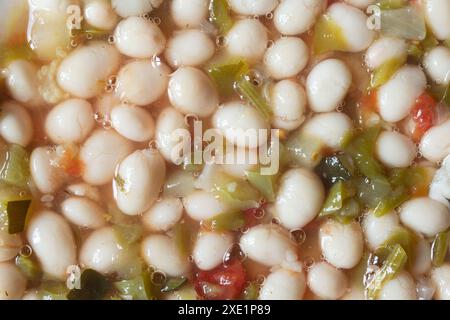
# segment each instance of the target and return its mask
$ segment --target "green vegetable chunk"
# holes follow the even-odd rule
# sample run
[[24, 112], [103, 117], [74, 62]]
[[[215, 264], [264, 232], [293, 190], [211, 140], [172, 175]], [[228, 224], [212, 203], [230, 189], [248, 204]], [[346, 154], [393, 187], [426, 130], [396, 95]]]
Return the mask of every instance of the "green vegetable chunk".
[[381, 33], [385, 36], [390, 36], [410, 40], [415, 40], [422, 41], [426, 36], [426, 26], [423, 14], [419, 10], [412, 6], [407, 6], [397, 9], [381, 10], [380, 19]]
[[237, 231], [244, 227], [246, 223], [244, 213], [240, 211], [234, 211], [236, 212], [225, 213], [215, 216], [208, 220], [204, 222], [206, 226], [215, 231]]
[[174, 278], [169, 278], [161, 289], [161, 292], [164, 293], [171, 292], [176, 290], [182, 287], [187, 281], [188, 280], [184, 277], [176, 277]]
[[407, 59], [406, 55], [404, 56], [398, 57], [390, 59], [384, 63], [373, 72], [371, 78], [371, 87], [376, 88], [386, 83], [395, 73], [401, 67], [405, 64]]
[[210, 18], [213, 23], [218, 29], [220, 34], [223, 35], [227, 33], [231, 29], [233, 25], [233, 21], [230, 15], [230, 9], [227, 0], [212, 0], [210, 7]]
[[376, 3], [376, 5], [380, 7], [380, 9], [384, 10], [391, 9], [398, 9], [403, 7], [407, 4], [407, 0], [381, 0]]
[[335, 22], [328, 15], [322, 15], [316, 23], [314, 29], [314, 36], [313, 43], [314, 53], [317, 55], [325, 53], [331, 51], [345, 51], [348, 47], [347, 41], [343, 32], [339, 25]]
[[267, 201], [271, 202], [275, 201], [276, 193], [276, 183], [277, 175], [263, 175], [258, 171], [247, 171], [246, 174], [248, 180], [251, 185], [258, 190], [261, 194]]
[[67, 300], [100, 300], [104, 298], [110, 288], [110, 284], [108, 280], [101, 274], [94, 270], [90, 269], [87, 269], [82, 272], [80, 281], [81, 283], [81, 289], [71, 289], [67, 295]]
[[17, 255], [15, 262], [16, 265], [26, 277], [29, 281], [34, 282], [34, 283], [40, 280], [42, 276], [42, 271], [38, 263], [34, 260], [32, 258], [21, 255]]
[[251, 104], [263, 115], [265, 119], [270, 120], [272, 116], [272, 111], [270, 106], [266, 100], [259, 91], [258, 87], [254, 84], [252, 82], [248, 76], [242, 76], [235, 84], [236, 88], [241, 95]]
[[402, 227], [398, 227], [390, 236], [375, 252], [377, 257], [383, 261], [386, 259], [392, 250], [392, 247], [397, 244], [401, 245], [401, 246], [405, 251], [407, 255], [407, 260], [409, 268], [413, 267], [416, 255], [416, 250], [418, 239], [417, 235], [410, 231]]
[[132, 279], [115, 282], [114, 286], [119, 292], [122, 295], [133, 300], [155, 300], [158, 296], [158, 288], [155, 288], [151, 280], [151, 273], [146, 269], [142, 274]]
[[21, 200], [17, 201], [9, 201], [6, 208], [8, 219], [8, 234], [14, 234], [22, 232], [24, 229], [28, 211], [31, 204], [31, 200]]
[[208, 72], [211, 77], [215, 82], [221, 94], [225, 96], [231, 96], [235, 91], [235, 82], [239, 79], [244, 75], [248, 73], [249, 67], [247, 63], [243, 60], [238, 60], [238, 61], [226, 63], [227, 64], [216, 65], [209, 68]]
[[448, 235], [448, 231], [447, 231], [437, 234], [432, 244], [432, 262], [435, 267], [439, 267], [444, 263], [448, 250], [448, 241], [449, 243]]
[[250, 282], [245, 288], [243, 291], [242, 296], [242, 300], [257, 300], [259, 295], [260, 286], [255, 282]]
[[0, 178], [4, 181], [14, 186], [22, 188], [27, 188], [27, 184], [30, 177], [29, 164], [29, 155], [27, 151], [22, 147], [15, 144], [11, 144], [8, 149], [7, 156], [6, 160], [0, 173]]
[[342, 223], [349, 223], [360, 214], [360, 207], [359, 202], [352, 198], [356, 195], [356, 190], [350, 182], [338, 181], [333, 186], [330, 190], [323, 207], [319, 215], [321, 217], [327, 216], [331, 216], [337, 220]]

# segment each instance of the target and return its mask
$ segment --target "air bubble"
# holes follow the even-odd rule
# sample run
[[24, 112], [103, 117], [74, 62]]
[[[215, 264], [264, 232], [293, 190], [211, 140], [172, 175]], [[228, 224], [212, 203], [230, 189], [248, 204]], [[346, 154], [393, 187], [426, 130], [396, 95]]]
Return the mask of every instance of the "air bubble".
[[296, 244], [301, 244], [305, 242], [306, 238], [306, 234], [304, 230], [300, 229], [295, 229], [297, 230], [293, 230], [290, 232], [291, 238]]
[[162, 64], [161, 58], [156, 55], [154, 55], [151, 60], [152, 66], [155, 68], [160, 67]]
[[258, 209], [254, 210], [254, 214], [253, 212], [255, 218], [258, 219], [263, 219], [266, 213], [264, 209], [260, 208], [256, 208]]
[[111, 43], [111, 45], [115, 43], [115, 37], [112, 35], [111, 34], [108, 38], [108, 40], [107, 40], [110, 45]]
[[105, 119], [102, 123], [103, 128], [106, 130], [108, 130], [112, 128], [112, 123], [109, 119]]
[[278, 218], [273, 218], [271, 221], [271, 223], [276, 225], [280, 225], [280, 222]]
[[343, 105], [340, 105], [336, 107], [336, 112], [340, 112], [339, 113], [343, 112], [344, 108]]
[[25, 257], [26, 257], [26, 258], [31, 256], [33, 252], [33, 250], [31, 246], [29, 245], [25, 245], [21, 247], [19, 252], [20, 256]]
[[303, 263], [306, 270], [309, 270], [315, 263], [315, 259], [312, 257], [307, 257], [304, 259], [304, 263]]
[[416, 157], [419, 159], [423, 157], [422, 153], [419, 149], [416, 154]]
[[258, 275], [256, 279], [256, 283], [261, 286], [263, 286], [266, 280], [266, 277], [263, 275]]
[[219, 47], [225, 47], [227, 45], [227, 41], [226, 37], [222, 36], [218, 36], [216, 39], [216, 45]]
[[96, 112], [94, 115], [94, 118], [96, 122], [101, 123], [103, 122], [103, 116], [100, 112]]
[[158, 142], [155, 140], [151, 140], [148, 145], [149, 149], [152, 150], [158, 150], [159, 148]]
[[253, 18], [254, 20], [258, 20], [261, 18], [257, 15], [254, 15]]
[[154, 16], [153, 21], [156, 25], [160, 25], [162, 21], [161, 22], [161, 18], [157, 17], [155, 17]]
[[187, 114], [186, 116], [185, 114], [184, 120], [186, 125], [190, 127], [193, 123], [197, 122], [199, 119], [198, 115], [194, 114]]
[[148, 13], [146, 13], [142, 15], [143, 18], [149, 20], [151, 20], [152, 19], [150, 14]]
[[162, 285], [164, 284], [166, 280], [166, 276], [163, 272], [159, 271], [156, 271], [152, 273], [151, 278], [151, 282], [155, 285]]
[[94, 34], [88, 33], [86, 35], [87, 40], [89, 40], [93, 39], [94, 36], [92, 35]]
[[232, 262], [236, 260], [237, 260], [241, 262], [245, 261], [247, 257], [245, 253], [243, 252], [238, 243], [234, 243], [227, 251], [224, 255], [223, 260], [224, 265], [227, 265]]
[[272, 40], [268, 40], [267, 45], [267, 49], [271, 48], [274, 44], [274, 41]]
[[265, 17], [267, 18], [265, 19], [272, 20], [274, 16], [275, 15], [271, 12], [268, 12], [270, 13], [267, 13]]
[[78, 46], [78, 42], [75, 40], [71, 40], [70, 42], [70, 46], [74, 48], [76, 48]]

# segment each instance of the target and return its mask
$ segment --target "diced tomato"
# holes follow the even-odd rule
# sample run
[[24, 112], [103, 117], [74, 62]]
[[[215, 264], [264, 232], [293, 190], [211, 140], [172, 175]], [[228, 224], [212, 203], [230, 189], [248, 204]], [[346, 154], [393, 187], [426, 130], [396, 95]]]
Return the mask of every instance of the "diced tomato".
[[415, 124], [415, 128], [412, 137], [415, 142], [421, 141], [420, 140], [427, 130], [433, 126], [435, 120], [436, 114], [436, 101], [432, 96], [425, 92], [416, 100], [416, 103], [411, 112], [411, 116]]
[[79, 159], [76, 147], [70, 145], [66, 146], [62, 154], [58, 160], [58, 165], [69, 175], [74, 177], [78, 177], [82, 175], [84, 167], [83, 162]]
[[260, 223], [260, 219], [264, 216], [264, 211], [267, 204], [266, 202], [262, 202], [259, 207], [254, 208], [250, 208], [244, 211], [245, 219], [245, 225], [248, 229]]
[[206, 271], [200, 270], [196, 272], [195, 279], [195, 288], [198, 295], [204, 299], [211, 300], [230, 300], [239, 298], [244, 288], [246, 281], [246, 273], [242, 263], [238, 260], [233, 260], [210, 271]]
[[377, 96], [377, 91], [369, 91], [368, 93], [363, 95], [360, 100], [357, 107], [358, 107], [357, 113], [358, 119], [360, 124], [364, 126], [364, 127], [369, 126], [374, 117], [379, 117], [377, 113], [378, 108], [377, 103], [378, 103]]

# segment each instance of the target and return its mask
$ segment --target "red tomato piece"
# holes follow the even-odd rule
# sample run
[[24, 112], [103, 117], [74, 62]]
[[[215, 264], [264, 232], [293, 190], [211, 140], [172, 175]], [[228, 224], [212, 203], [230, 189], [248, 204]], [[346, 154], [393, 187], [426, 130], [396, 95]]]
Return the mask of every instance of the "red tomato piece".
[[242, 264], [239, 260], [233, 260], [214, 269], [209, 271], [198, 270], [195, 276], [195, 288], [198, 295], [204, 299], [211, 300], [230, 300], [239, 298], [244, 288], [246, 281], [246, 275], [245, 270]]
[[427, 130], [433, 126], [436, 115], [436, 101], [432, 96], [427, 93], [423, 93], [417, 100], [411, 112], [411, 116], [415, 124], [415, 128], [412, 137], [415, 142], [421, 141], [420, 140]]

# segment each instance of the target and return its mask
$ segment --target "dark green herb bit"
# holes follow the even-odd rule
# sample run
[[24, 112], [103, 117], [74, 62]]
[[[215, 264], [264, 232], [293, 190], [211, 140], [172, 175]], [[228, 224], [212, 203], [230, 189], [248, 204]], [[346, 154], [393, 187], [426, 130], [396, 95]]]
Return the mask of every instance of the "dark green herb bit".
[[31, 204], [31, 200], [20, 200], [16, 201], [9, 201], [7, 204], [8, 228], [8, 234], [14, 234], [22, 232], [24, 229], [28, 211]]
[[437, 234], [432, 244], [432, 262], [435, 267], [439, 267], [444, 263], [448, 250], [448, 231], [447, 231]]
[[341, 180], [342, 181], [347, 181], [351, 179], [355, 173], [353, 161], [349, 155], [345, 154], [337, 154], [324, 158], [315, 169], [315, 171], [322, 179], [325, 184], [329, 187]]
[[107, 278], [93, 269], [87, 269], [82, 272], [80, 281], [81, 289], [71, 289], [67, 295], [68, 300], [100, 300], [104, 298], [110, 288], [110, 284]]
[[246, 222], [245, 217], [242, 211], [235, 211], [233, 212], [220, 214], [211, 218], [211, 219], [205, 221], [205, 225], [213, 230], [218, 231], [237, 231], [244, 227]]
[[169, 278], [161, 289], [161, 292], [164, 293], [171, 292], [176, 290], [183, 286], [187, 281], [188, 280], [184, 277], [175, 277], [173, 278]]

